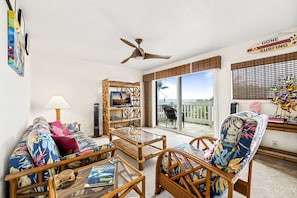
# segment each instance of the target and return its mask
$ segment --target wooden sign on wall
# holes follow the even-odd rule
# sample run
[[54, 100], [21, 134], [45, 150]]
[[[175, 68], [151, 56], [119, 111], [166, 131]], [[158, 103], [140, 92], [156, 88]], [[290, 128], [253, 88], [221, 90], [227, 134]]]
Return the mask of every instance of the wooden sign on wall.
[[269, 52], [273, 51], [280, 50], [291, 47], [296, 46], [297, 46], [297, 32], [293, 33], [289, 33], [283, 34], [267, 39], [252, 46], [247, 50], [247, 52], [253, 54]]

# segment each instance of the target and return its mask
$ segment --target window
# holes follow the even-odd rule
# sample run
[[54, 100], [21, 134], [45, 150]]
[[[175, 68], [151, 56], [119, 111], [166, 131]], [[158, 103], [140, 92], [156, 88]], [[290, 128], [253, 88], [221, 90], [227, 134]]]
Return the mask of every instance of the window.
[[239, 63], [231, 64], [232, 74], [233, 99], [270, 99], [274, 97], [274, 92], [272, 91], [272, 87], [278, 84], [280, 79], [284, 79], [288, 76], [297, 77], [297, 52], [288, 54], [282, 55], [266, 58]]

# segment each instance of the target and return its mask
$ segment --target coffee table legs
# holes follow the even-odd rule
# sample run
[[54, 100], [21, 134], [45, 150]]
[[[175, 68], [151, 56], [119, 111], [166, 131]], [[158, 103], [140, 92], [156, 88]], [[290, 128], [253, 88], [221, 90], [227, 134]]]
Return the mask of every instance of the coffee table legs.
[[[137, 159], [139, 166], [139, 170], [143, 170], [144, 169], [144, 165], [145, 159], [143, 156], [143, 152], [142, 150], [144, 146], [142, 143], [138, 143], [137, 145], [138, 151], [138, 159]], [[163, 149], [166, 149], [167, 145], [166, 144], [166, 136], [164, 136], [166, 135], [162, 136], [162, 143]]]
[[139, 170], [143, 170], [144, 169], [144, 165], [145, 157], [144, 159], [142, 151], [143, 145], [142, 143], [138, 143], [137, 148], [138, 146], [138, 159], [137, 159], [139, 166]]

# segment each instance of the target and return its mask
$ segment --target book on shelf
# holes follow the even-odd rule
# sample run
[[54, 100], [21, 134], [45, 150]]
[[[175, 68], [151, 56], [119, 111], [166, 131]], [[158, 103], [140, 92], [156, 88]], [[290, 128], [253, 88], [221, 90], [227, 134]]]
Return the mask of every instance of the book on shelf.
[[268, 120], [268, 122], [277, 123], [284, 123], [285, 121], [285, 119], [281, 118], [277, 118], [269, 117]]
[[111, 164], [103, 164], [101, 165], [97, 165], [92, 167], [89, 174], [88, 178], [85, 184], [85, 188], [96, 187], [109, 185], [113, 185], [114, 183], [115, 165]]

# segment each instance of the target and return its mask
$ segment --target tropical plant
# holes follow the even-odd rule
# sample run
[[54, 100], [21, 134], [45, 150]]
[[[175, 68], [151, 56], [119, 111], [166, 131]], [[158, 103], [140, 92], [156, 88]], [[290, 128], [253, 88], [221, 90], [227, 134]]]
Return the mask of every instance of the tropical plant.
[[[157, 95], [158, 99], [161, 92], [161, 90], [166, 89], [170, 88], [169, 87], [164, 85], [164, 80], [158, 80], [157, 83]], [[164, 94], [162, 95], [166, 96]], [[165, 96], [164, 98], [165, 101]]]

